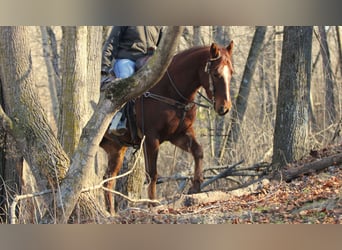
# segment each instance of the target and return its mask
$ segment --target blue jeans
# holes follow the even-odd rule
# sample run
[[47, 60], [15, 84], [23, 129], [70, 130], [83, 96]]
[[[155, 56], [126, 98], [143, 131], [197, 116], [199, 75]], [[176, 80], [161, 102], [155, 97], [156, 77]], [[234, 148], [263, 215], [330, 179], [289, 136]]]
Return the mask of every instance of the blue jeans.
[[[114, 72], [116, 77], [119, 78], [127, 78], [133, 75], [135, 71], [135, 62], [129, 59], [117, 59], [113, 67]], [[121, 110], [117, 112], [113, 118], [113, 119], [109, 128], [109, 132], [114, 134], [117, 135], [121, 135], [122, 131], [122, 129], [127, 130], [126, 127], [126, 118], [122, 111], [123, 110]]]
[[115, 62], [113, 69], [115, 74], [117, 78], [127, 78], [133, 75], [135, 71], [135, 62], [129, 59], [117, 59]]

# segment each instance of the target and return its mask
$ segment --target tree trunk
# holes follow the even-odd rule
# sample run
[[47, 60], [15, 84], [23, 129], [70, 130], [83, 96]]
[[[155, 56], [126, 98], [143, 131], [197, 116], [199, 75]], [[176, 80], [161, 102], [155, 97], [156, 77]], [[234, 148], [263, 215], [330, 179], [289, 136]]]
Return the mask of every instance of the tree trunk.
[[[214, 148], [215, 162], [217, 164], [219, 164], [219, 159], [221, 148], [223, 146], [223, 141], [225, 130], [225, 122], [228, 118], [227, 117], [229, 116], [220, 116], [216, 115], [215, 118], [215, 130], [210, 133], [214, 133], [214, 144], [215, 150]], [[224, 45], [229, 44], [230, 38], [230, 28], [227, 26], [216, 26], [214, 33], [214, 40], [224, 46]]]
[[61, 86], [61, 82], [58, 73], [58, 61], [56, 60], [57, 54], [56, 56], [57, 51], [55, 38], [52, 30], [50, 27], [42, 26], [40, 27], [42, 39], [43, 54], [47, 71], [48, 77], [49, 87], [51, 98], [53, 118], [49, 125], [53, 128], [57, 136], [57, 125], [59, 105], [58, 97], [59, 97], [58, 91]]
[[[11, 197], [16, 193], [20, 193], [20, 178], [23, 165], [22, 164], [22, 158], [21, 154], [17, 151], [15, 147], [15, 143], [12, 137], [2, 128], [0, 128], [0, 223], [5, 223], [8, 219], [8, 213], [10, 205]], [[2, 108], [6, 109], [3, 97], [1, 78], [1, 72], [0, 75], [0, 101]]]
[[58, 134], [58, 138], [66, 153], [71, 157], [76, 149], [80, 137], [81, 131], [86, 122], [88, 117], [87, 110], [85, 103], [88, 100], [87, 95], [87, 86], [86, 82], [87, 72], [87, 27], [82, 26], [80, 27], [63, 27], [62, 53], [61, 57], [62, 73], [62, 87], [60, 105], [60, 114]]
[[[57, 206], [57, 223], [66, 223], [71, 213], [74, 208], [86, 180], [90, 173], [94, 160], [94, 156], [98, 146], [114, 114], [122, 104], [131, 99], [142, 94], [156, 83], [165, 72], [172, 58], [173, 54], [176, 49], [178, 39], [183, 29], [179, 27], [168, 27], [167, 32], [164, 36], [159, 47], [162, 48], [157, 50], [155, 56], [139, 71], [131, 77], [109, 84], [101, 94], [99, 102], [93, 115], [83, 130], [78, 148], [73, 156], [71, 165], [67, 176], [62, 183], [58, 193]], [[47, 216], [44, 222], [51, 222], [51, 218]]]
[[[54, 187], [66, 174], [69, 159], [64, 152], [49, 126], [47, 119], [38, 98], [35, 86], [37, 79], [32, 64], [30, 45], [27, 38], [29, 37], [29, 27], [0, 27], [0, 59], [3, 93], [6, 109], [7, 117], [1, 108], [1, 117], [7, 123], [3, 125], [14, 138], [18, 149], [24, 158], [29, 164], [30, 170], [33, 174], [34, 183], [36, 183], [40, 190], [47, 188], [46, 183], [47, 180]], [[48, 202], [46, 199], [43, 203]]]
[[33, 172], [38, 174], [43, 173], [54, 184], [58, 183], [65, 176], [69, 160], [65, 154], [49, 126], [42, 108], [38, 101], [37, 91], [35, 87], [36, 78], [32, 66], [30, 47], [27, 37], [29, 36], [29, 31], [27, 27], [2, 27], [0, 30], [0, 61], [2, 70], [4, 99], [8, 107], [8, 115], [12, 122], [11, 132], [18, 142], [18, 146], [23, 154], [25, 159], [29, 162]]
[[[244, 117], [245, 112], [247, 108], [247, 104], [248, 98], [250, 91], [252, 78], [255, 70], [258, 59], [259, 54], [264, 40], [267, 28], [264, 26], [258, 26], [256, 28], [252, 43], [247, 60], [241, 83], [238, 95], [232, 110], [231, 119], [231, 127], [228, 133], [228, 137], [226, 139], [225, 147], [221, 148], [224, 150], [224, 148], [230, 148], [232, 144], [237, 142], [239, 137], [240, 131], [240, 127]], [[222, 158], [224, 152], [221, 151], [220, 158]]]
[[273, 118], [272, 120], [274, 110], [275, 100], [276, 73], [276, 45], [275, 41], [276, 39], [275, 30], [274, 26], [273, 28], [268, 36], [268, 40], [267, 45], [261, 53], [259, 61], [260, 61], [259, 65], [260, 85], [260, 97], [259, 102], [261, 103], [260, 122], [262, 125], [265, 121], [265, 119], [270, 120], [270, 124], [273, 124]]
[[[79, 27], [63, 27], [63, 37], [62, 44], [63, 48], [62, 61], [62, 93], [60, 102], [61, 112], [59, 123], [59, 139], [64, 149], [71, 158], [78, 145], [79, 140], [83, 128], [92, 115], [100, 94], [99, 88], [100, 68], [101, 57], [102, 31], [102, 27], [89, 27], [81, 26]], [[78, 211], [79, 220], [83, 218], [96, 218], [96, 214], [106, 214], [102, 210], [103, 204], [102, 193], [100, 189], [93, 192], [81, 193], [79, 206], [82, 212]], [[103, 159], [93, 165], [91, 176], [85, 184], [87, 186], [93, 186], [102, 181], [105, 170], [103, 162], [105, 158], [100, 156], [96, 159]]]
[[339, 26], [337, 26], [335, 27], [336, 31], [337, 39], [338, 50], [339, 58], [338, 63], [339, 61], [338, 65], [339, 64], [340, 73], [342, 76], [342, 50], [341, 39], [340, 30]]
[[335, 106], [334, 89], [334, 85], [333, 76], [330, 59], [330, 54], [327, 39], [327, 35], [325, 30], [325, 26], [319, 26], [319, 30], [321, 46], [321, 50], [323, 66], [323, 70], [326, 87], [325, 85], [325, 101], [326, 113], [325, 117], [326, 121], [326, 125], [333, 124], [336, 120], [336, 110]]
[[[53, 184], [58, 183], [66, 174], [69, 164], [69, 160], [49, 126], [39, 102], [34, 85], [36, 80], [31, 63], [30, 47], [27, 38], [29, 34], [27, 27], [1, 27], [0, 32], [0, 61], [5, 100], [10, 108], [7, 116], [0, 108], [0, 117], [4, 128], [14, 136], [20, 149], [38, 181], [46, 178]], [[67, 175], [58, 189], [56, 204], [56, 220], [47, 213], [44, 218], [43, 222], [67, 222], [85, 185], [94, 165], [94, 158], [103, 135], [109, 124], [112, 117], [117, 109], [125, 102], [141, 94], [154, 85], [165, 71], [176, 48], [176, 42], [183, 30], [179, 27], [169, 27], [160, 46], [163, 49], [157, 50], [156, 54], [142, 70], [132, 77], [118, 82], [111, 83], [103, 93], [93, 115], [83, 130], [77, 149], [73, 155], [72, 162]]]
[[311, 79], [311, 58], [312, 36], [312, 26], [304, 27], [284, 27], [284, 33], [279, 84], [276, 119], [273, 147], [273, 155], [272, 162], [274, 169], [282, 168], [286, 163], [295, 161], [302, 157], [306, 151], [306, 138], [308, 130], [308, 109], [309, 97], [308, 86]]

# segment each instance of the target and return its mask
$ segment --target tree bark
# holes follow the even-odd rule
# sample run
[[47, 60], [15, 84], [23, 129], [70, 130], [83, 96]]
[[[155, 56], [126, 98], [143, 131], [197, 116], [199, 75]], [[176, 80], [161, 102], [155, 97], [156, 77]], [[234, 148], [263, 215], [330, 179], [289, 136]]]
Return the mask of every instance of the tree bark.
[[319, 171], [334, 165], [338, 165], [342, 163], [342, 153], [335, 155], [327, 157], [324, 158], [316, 161], [307, 163], [297, 167], [293, 167], [289, 169], [282, 171], [284, 181], [289, 181], [301, 175], [311, 173], [317, 171]]
[[337, 26], [335, 27], [336, 31], [337, 39], [338, 50], [339, 58], [338, 63], [339, 61], [338, 65], [339, 64], [340, 73], [342, 76], [342, 50], [341, 39], [340, 30], [339, 26]]
[[325, 101], [326, 113], [325, 117], [327, 125], [334, 123], [336, 119], [336, 113], [334, 93], [334, 85], [332, 67], [331, 69], [330, 54], [327, 39], [327, 35], [325, 30], [325, 26], [319, 26], [319, 32], [320, 36], [322, 60], [323, 66], [323, 70], [325, 82], [325, 90], [326, 88], [325, 95]]
[[277, 107], [276, 121], [273, 144], [273, 155], [272, 162], [274, 169], [282, 168], [286, 163], [295, 161], [302, 157], [306, 151], [306, 138], [308, 131], [308, 109], [309, 97], [308, 86], [311, 79], [311, 58], [312, 36], [312, 27], [300, 27], [284, 27], [284, 33], [281, 63]]
[[230, 148], [232, 144], [238, 141], [240, 130], [241, 123], [243, 120], [245, 112], [247, 108], [247, 103], [250, 91], [252, 78], [256, 67], [257, 62], [266, 33], [267, 27], [263, 26], [257, 26], [255, 32], [245, 67], [238, 95], [232, 110], [231, 119], [231, 127], [228, 131], [228, 135], [224, 143], [226, 147], [222, 147], [222, 151], [220, 154], [220, 158], [221, 160], [224, 152], [224, 148]]
[[59, 105], [58, 97], [61, 96], [58, 94], [61, 86], [61, 83], [59, 75], [58, 66], [58, 62], [56, 52], [57, 54], [57, 49], [55, 43], [56, 43], [55, 39], [54, 34], [51, 28], [46, 26], [42, 26], [40, 27], [42, 39], [43, 54], [48, 75], [49, 87], [51, 98], [53, 117], [52, 121], [50, 124], [57, 136], [57, 125]]
[[[216, 115], [215, 118], [214, 142], [215, 150], [214, 148], [215, 162], [220, 164], [219, 159], [221, 150], [222, 151], [221, 147], [225, 146], [223, 143], [225, 136], [224, 137], [225, 129], [226, 131], [225, 126], [226, 120], [228, 120], [228, 116], [220, 116]], [[229, 44], [230, 38], [230, 27], [226, 26], [217, 26], [215, 27], [213, 37], [214, 35], [214, 40], [224, 46], [224, 45]], [[211, 130], [210, 133], [214, 133]]]
[[[62, 45], [63, 49], [62, 58], [62, 93], [60, 102], [61, 112], [59, 123], [59, 139], [66, 152], [71, 158], [78, 145], [78, 142], [83, 128], [92, 115], [100, 94], [100, 85], [99, 87], [102, 37], [102, 29], [100, 26], [96, 27], [92, 26], [86, 27], [87, 26], [73, 27], [63, 27], [63, 36]], [[79, 204], [80, 211], [78, 211], [77, 216], [82, 218], [75, 218], [78, 220], [85, 218], [96, 218], [98, 214], [105, 214], [105, 211], [101, 209], [102, 194], [101, 190], [94, 191], [81, 194]], [[87, 182], [85, 186], [93, 186], [102, 181], [105, 170], [103, 161], [99, 160], [93, 167]]]
[[[24, 157], [39, 180], [46, 178], [53, 184], [58, 183], [66, 174], [69, 164], [69, 159], [51, 130], [44, 115], [43, 110], [39, 103], [34, 87], [35, 77], [31, 63], [30, 47], [27, 39], [29, 35], [27, 27], [0, 27], [0, 64], [5, 96], [5, 101], [11, 106], [8, 116], [0, 108], [0, 117], [4, 128], [14, 136]], [[132, 77], [109, 84], [101, 95], [100, 100], [93, 115], [83, 130], [77, 149], [73, 155], [72, 162], [67, 175], [58, 189], [56, 209], [56, 220], [47, 213], [41, 222], [49, 222], [66, 223], [70, 216], [80, 195], [81, 189], [85, 187], [86, 180], [90, 176], [98, 146], [114, 114], [122, 104], [136, 96], [140, 95], [155, 84], [165, 72], [167, 67], [171, 60], [177, 44], [177, 40], [181, 34], [182, 27], [169, 27], [156, 54], [145, 67]]]
[[259, 57], [259, 66], [260, 82], [259, 93], [260, 91], [259, 102], [261, 103], [260, 122], [262, 125], [266, 119], [270, 120], [270, 124], [273, 124], [272, 113], [274, 112], [275, 106], [274, 108], [276, 97], [275, 95], [276, 91], [276, 63], [277, 65], [276, 58], [276, 34], [275, 27], [273, 27], [268, 36], [268, 42], [265, 44], [264, 49], [261, 53]]
[[[57, 223], [66, 223], [77, 201], [81, 191], [93, 165], [95, 152], [115, 112], [126, 102], [131, 99], [140, 95], [153, 86], [161, 77], [165, 72], [169, 63], [171, 62], [172, 57], [177, 45], [177, 41], [180, 36], [182, 31], [182, 27], [169, 27], [161, 42], [160, 47], [156, 52], [155, 56], [150, 59], [147, 65], [131, 77], [109, 84], [101, 94], [99, 102], [93, 115], [83, 130], [78, 147], [73, 156], [71, 165], [69, 169], [67, 177], [63, 181], [58, 193], [57, 206]], [[51, 222], [51, 218], [45, 218], [45, 222]]]
[[[0, 27], [0, 60], [2, 80], [3, 94], [6, 110], [6, 115], [1, 107], [0, 113], [5, 124], [2, 124], [6, 130], [15, 140], [17, 149], [20, 153], [20, 159], [19, 174], [21, 175], [28, 172], [22, 170], [22, 155], [29, 164], [30, 169], [26, 169], [34, 176], [29, 178], [22, 178], [21, 188], [23, 187], [22, 191], [32, 192], [34, 188], [43, 189], [48, 188], [47, 182], [54, 188], [65, 176], [69, 163], [69, 159], [64, 152], [48, 123], [46, 116], [37, 96], [37, 90], [35, 86], [37, 79], [32, 64], [30, 45], [28, 39], [30, 32], [30, 27]], [[49, 199], [47, 198], [39, 201], [39, 206], [42, 212], [48, 207]], [[18, 166], [19, 162], [12, 164]], [[27, 184], [28, 180], [32, 184]]]
[[63, 32], [61, 64], [62, 66], [62, 87], [60, 105], [60, 116], [58, 130], [58, 138], [66, 153], [71, 157], [76, 149], [81, 133], [81, 131], [87, 120], [86, 121], [88, 115], [85, 103], [88, 100], [87, 95], [87, 87], [86, 83], [87, 69], [87, 27], [83, 26], [78, 27], [62, 27]]
[[0, 61], [2, 73], [4, 100], [8, 107], [7, 113], [12, 122], [9, 131], [16, 140], [18, 146], [24, 157], [29, 163], [36, 178], [41, 179], [41, 173], [53, 184], [56, 184], [65, 177], [69, 159], [64, 152], [49, 126], [43, 110], [38, 100], [37, 91], [35, 88], [36, 77], [32, 67], [30, 46], [28, 41], [29, 31], [27, 27], [0, 27]]

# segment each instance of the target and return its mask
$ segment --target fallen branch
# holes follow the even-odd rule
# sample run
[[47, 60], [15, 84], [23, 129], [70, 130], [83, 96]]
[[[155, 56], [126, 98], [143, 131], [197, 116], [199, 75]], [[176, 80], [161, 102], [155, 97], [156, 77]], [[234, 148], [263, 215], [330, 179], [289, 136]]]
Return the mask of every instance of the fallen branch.
[[331, 166], [342, 164], [342, 153], [323, 158], [314, 162], [307, 163], [302, 165], [302, 166], [295, 167], [282, 171], [282, 174], [285, 181], [289, 181], [303, 174], [305, 174], [313, 172], [322, 170]]
[[207, 181], [201, 184], [201, 189], [202, 189], [212, 183], [221, 178], [224, 178], [228, 176], [233, 172], [236, 167], [244, 162], [244, 160], [239, 161], [241, 162], [236, 163], [228, 168], [224, 171], [213, 177]]
[[[201, 184], [201, 189], [202, 189], [212, 183], [222, 178], [226, 178], [229, 176], [244, 176], [257, 177], [261, 177], [266, 175], [270, 164], [264, 162], [255, 164], [249, 167], [243, 168], [236, 168], [245, 161], [243, 160], [239, 161], [239, 162], [229, 166], [216, 166], [212, 168], [206, 168], [203, 172], [207, 172], [213, 169], [218, 170], [225, 170], [220, 173], [216, 175], [210, 175], [204, 176], [204, 179], [210, 179]], [[177, 174], [169, 177], [158, 177], [157, 184], [165, 183], [172, 181], [187, 181], [193, 178], [190, 176], [181, 176]], [[236, 180], [233, 181], [237, 182]]]

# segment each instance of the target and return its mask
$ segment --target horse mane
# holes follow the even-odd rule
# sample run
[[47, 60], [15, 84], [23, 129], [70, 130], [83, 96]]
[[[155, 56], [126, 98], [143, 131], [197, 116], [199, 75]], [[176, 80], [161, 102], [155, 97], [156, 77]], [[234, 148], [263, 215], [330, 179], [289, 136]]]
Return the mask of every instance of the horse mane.
[[174, 56], [177, 57], [183, 57], [189, 55], [187, 54], [191, 54], [195, 52], [199, 52], [203, 50], [208, 50], [209, 52], [209, 46], [205, 46], [204, 45], [200, 46], [195, 46], [181, 51]]

